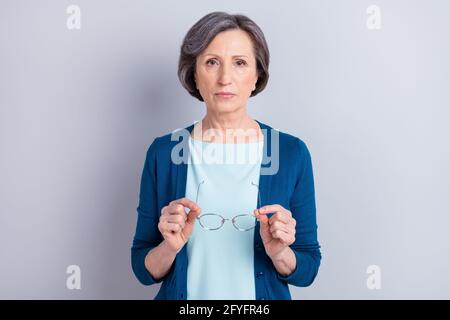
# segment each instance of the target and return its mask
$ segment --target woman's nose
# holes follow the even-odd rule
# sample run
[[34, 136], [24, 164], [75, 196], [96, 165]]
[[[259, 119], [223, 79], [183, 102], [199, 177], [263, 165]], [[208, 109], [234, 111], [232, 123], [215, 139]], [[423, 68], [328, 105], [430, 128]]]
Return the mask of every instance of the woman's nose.
[[231, 67], [226, 65], [223, 65], [220, 70], [219, 79], [219, 83], [222, 85], [227, 85], [231, 83]]

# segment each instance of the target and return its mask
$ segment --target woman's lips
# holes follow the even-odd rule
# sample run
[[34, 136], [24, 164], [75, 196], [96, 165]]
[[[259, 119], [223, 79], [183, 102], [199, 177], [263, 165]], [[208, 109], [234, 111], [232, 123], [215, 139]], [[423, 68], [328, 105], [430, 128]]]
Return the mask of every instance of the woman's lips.
[[223, 93], [217, 93], [216, 96], [220, 97], [218, 98], [223, 98], [227, 99], [231, 98], [235, 96], [235, 94]]

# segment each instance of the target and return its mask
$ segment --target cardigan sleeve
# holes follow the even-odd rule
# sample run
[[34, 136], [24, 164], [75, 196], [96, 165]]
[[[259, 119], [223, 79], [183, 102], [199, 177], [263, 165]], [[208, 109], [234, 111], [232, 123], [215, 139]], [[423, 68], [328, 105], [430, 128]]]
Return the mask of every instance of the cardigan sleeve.
[[315, 202], [315, 195], [313, 173], [311, 157], [310, 153], [306, 145], [302, 140], [297, 138], [298, 147], [299, 155], [298, 153], [297, 170], [298, 174], [293, 193], [290, 200], [290, 210], [296, 221], [296, 241], [290, 246], [296, 257], [296, 269], [289, 276], [276, 275], [281, 279], [294, 286], [305, 287], [311, 285], [317, 275], [320, 264], [321, 258], [320, 246], [317, 239], [316, 209]]
[[163, 281], [165, 277], [158, 279], [154, 278], [145, 267], [145, 258], [148, 252], [159, 244], [163, 240], [158, 228], [159, 218], [157, 199], [156, 176], [156, 149], [157, 137], [149, 147], [147, 152], [141, 177], [139, 199], [139, 203], [137, 209], [137, 222], [131, 250], [131, 259], [132, 269], [135, 275], [140, 282], [145, 285], [149, 285]]

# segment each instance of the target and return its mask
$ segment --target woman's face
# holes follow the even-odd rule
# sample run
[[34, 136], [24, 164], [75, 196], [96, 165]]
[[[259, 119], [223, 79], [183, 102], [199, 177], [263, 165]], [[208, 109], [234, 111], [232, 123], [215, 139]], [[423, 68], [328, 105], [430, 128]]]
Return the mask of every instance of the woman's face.
[[[214, 113], [225, 113], [234, 112], [247, 106], [247, 101], [255, 87], [258, 77], [255, 57], [252, 40], [246, 32], [239, 29], [234, 29], [222, 32], [217, 35], [209, 45], [197, 58], [195, 76], [197, 87], [206, 104], [207, 108]], [[229, 92], [233, 94], [228, 96], [220, 95], [219, 92]]]

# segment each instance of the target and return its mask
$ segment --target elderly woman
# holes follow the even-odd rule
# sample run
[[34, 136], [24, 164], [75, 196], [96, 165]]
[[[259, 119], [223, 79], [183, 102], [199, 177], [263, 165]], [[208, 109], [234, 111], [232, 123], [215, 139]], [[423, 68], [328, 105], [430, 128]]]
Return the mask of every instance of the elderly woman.
[[[213, 12], [200, 19], [187, 33], [181, 47], [178, 75], [183, 86], [192, 96], [205, 103], [206, 113], [203, 119], [185, 128], [154, 139], [147, 152], [141, 181], [136, 230], [131, 250], [132, 268], [138, 280], [145, 285], [163, 282], [155, 299], [291, 299], [288, 284], [303, 287], [311, 285], [318, 272], [321, 256], [317, 235], [314, 185], [311, 157], [306, 144], [298, 138], [274, 129], [268, 125], [251, 118], [247, 111], [248, 98], [257, 94], [265, 88], [268, 80], [269, 50], [262, 31], [251, 19], [242, 15], [232, 15], [222, 12]], [[253, 161], [223, 161], [224, 157], [230, 160], [236, 155], [250, 154], [257, 158]]]

